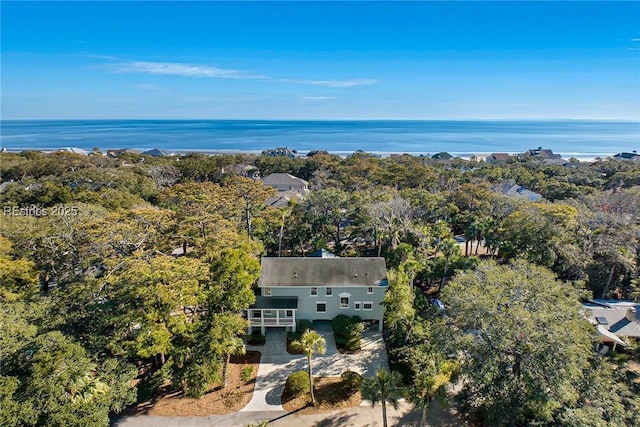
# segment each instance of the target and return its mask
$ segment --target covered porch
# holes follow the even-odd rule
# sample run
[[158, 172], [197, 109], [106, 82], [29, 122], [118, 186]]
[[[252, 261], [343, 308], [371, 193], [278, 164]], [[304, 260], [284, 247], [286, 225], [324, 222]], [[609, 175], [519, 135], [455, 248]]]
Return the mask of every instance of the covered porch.
[[255, 328], [259, 327], [262, 335], [266, 335], [266, 327], [285, 327], [288, 331], [295, 332], [296, 328], [296, 314], [298, 303], [298, 297], [272, 297], [258, 296], [255, 303], [247, 309], [247, 319], [249, 320], [248, 333], [251, 334]]

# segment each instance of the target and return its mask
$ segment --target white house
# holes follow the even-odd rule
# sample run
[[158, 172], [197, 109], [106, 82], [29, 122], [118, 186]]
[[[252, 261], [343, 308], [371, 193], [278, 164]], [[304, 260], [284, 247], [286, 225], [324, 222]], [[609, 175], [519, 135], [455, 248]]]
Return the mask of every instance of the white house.
[[259, 327], [264, 336], [267, 327], [283, 327], [295, 332], [296, 320], [330, 320], [340, 314], [359, 317], [366, 321], [377, 321], [382, 332], [384, 308], [383, 303], [388, 283], [384, 258], [339, 258], [263, 257], [261, 265], [262, 269], [258, 285], [261, 291], [261, 296], [256, 297], [256, 302], [247, 311], [247, 317], [250, 323], [249, 332]]
[[600, 341], [608, 343], [614, 343], [614, 348], [618, 344], [625, 346], [625, 342], [620, 339], [625, 337], [630, 338], [640, 339], [640, 303], [636, 303], [631, 301], [611, 300], [591, 300], [582, 304], [587, 318], [596, 326], [600, 335]]

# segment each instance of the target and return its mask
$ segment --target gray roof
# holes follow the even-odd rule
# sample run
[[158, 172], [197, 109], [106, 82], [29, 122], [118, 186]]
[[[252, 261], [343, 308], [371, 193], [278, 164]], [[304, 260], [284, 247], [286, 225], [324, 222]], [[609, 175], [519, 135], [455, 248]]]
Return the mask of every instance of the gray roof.
[[308, 183], [304, 180], [300, 178], [294, 176], [287, 173], [272, 173], [262, 179], [263, 184], [266, 185], [276, 187], [283, 186], [297, 188], [305, 188]]
[[170, 153], [164, 150], [156, 148], [149, 150], [142, 153], [143, 155], [147, 155], [155, 157], [163, 157], [168, 156], [171, 154]]
[[384, 258], [379, 257], [367, 258], [331, 258], [263, 257], [261, 275], [258, 283], [260, 287], [297, 286], [330, 286], [334, 287], [347, 286], [387, 286], [386, 266]]
[[[583, 304], [583, 308], [589, 311], [588, 317], [592, 319], [597, 323], [618, 336], [623, 337], [627, 336], [631, 337], [640, 338], [640, 303], [636, 303], [629, 301], [603, 300], [594, 300]], [[627, 310], [635, 308], [635, 313], [632, 317], [634, 320], [627, 319]]]
[[298, 297], [275, 297], [257, 296], [255, 303], [250, 306], [250, 308], [273, 309], [298, 309]]

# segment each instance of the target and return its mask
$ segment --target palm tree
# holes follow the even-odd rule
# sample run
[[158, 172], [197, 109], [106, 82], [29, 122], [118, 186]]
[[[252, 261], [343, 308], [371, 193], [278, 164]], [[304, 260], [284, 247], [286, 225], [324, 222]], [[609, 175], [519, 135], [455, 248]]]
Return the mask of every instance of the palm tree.
[[313, 383], [311, 360], [313, 354], [324, 354], [326, 351], [326, 341], [324, 337], [314, 330], [306, 330], [303, 334], [300, 339], [292, 342], [292, 345], [296, 348], [301, 350], [306, 354], [308, 363], [308, 371], [309, 381], [312, 403], [316, 404]]
[[373, 407], [376, 403], [380, 402], [382, 406], [383, 420], [383, 426], [387, 427], [386, 403], [389, 402], [395, 410], [400, 406], [398, 401], [401, 396], [401, 389], [399, 388], [400, 378], [399, 374], [395, 372], [391, 372], [386, 369], [380, 368], [373, 377], [365, 379], [362, 384], [362, 395], [365, 400], [371, 401]]
[[413, 404], [415, 408], [420, 408], [422, 412], [420, 423], [421, 427], [426, 426], [426, 417], [429, 410], [434, 399], [444, 398], [446, 393], [446, 386], [451, 383], [457, 372], [457, 366], [454, 361], [438, 360], [434, 357], [430, 362], [423, 366], [421, 372], [418, 373], [412, 385], [406, 392], [407, 397]]
[[223, 388], [226, 388], [228, 384], [228, 370], [230, 359], [232, 355], [242, 355], [246, 353], [246, 348], [244, 342], [241, 338], [236, 336], [231, 338], [227, 341], [221, 344], [224, 346], [224, 353], [223, 378]]

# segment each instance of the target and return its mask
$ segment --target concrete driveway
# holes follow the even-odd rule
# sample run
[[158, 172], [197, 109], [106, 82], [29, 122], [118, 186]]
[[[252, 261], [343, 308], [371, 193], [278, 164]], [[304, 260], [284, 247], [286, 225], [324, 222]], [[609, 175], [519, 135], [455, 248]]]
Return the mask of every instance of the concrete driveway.
[[[305, 355], [291, 355], [286, 350], [286, 334], [283, 328], [268, 328], [264, 346], [247, 346], [247, 350], [261, 351], [261, 358], [253, 395], [250, 403], [237, 413], [226, 415], [213, 415], [206, 417], [163, 417], [143, 415], [129, 417], [116, 421], [113, 425], [119, 427], [217, 426], [224, 427], [245, 426], [250, 423], [265, 419], [272, 420], [272, 425], [285, 426], [329, 425], [321, 422], [332, 417], [346, 415], [345, 411], [338, 411], [334, 414], [302, 415], [290, 416], [281, 406], [281, 396], [287, 377], [296, 370], [307, 370], [307, 361]], [[364, 331], [362, 350], [356, 354], [340, 354], [337, 350], [330, 323], [317, 322], [313, 328], [324, 336], [327, 342], [327, 350], [325, 355], [314, 355], [312, 359], [313, 376], [338, 376], [346, 370], [352, 370], [366, 376], [372, 376], [378, 368], [387, 366], [387, 358], [381, 333], [376, 331]], [[343, 425], [378, 425], [377, 422], [361, 424], [356, 424], [370, 417], [377, 418], [378, 408], [367, 408], [367, 403], [363, 402], [362, 408], [353, 408], [350, 415], [359, 419]], [[407, 406], [398, 412], [398, 419], [411, 408]]]

